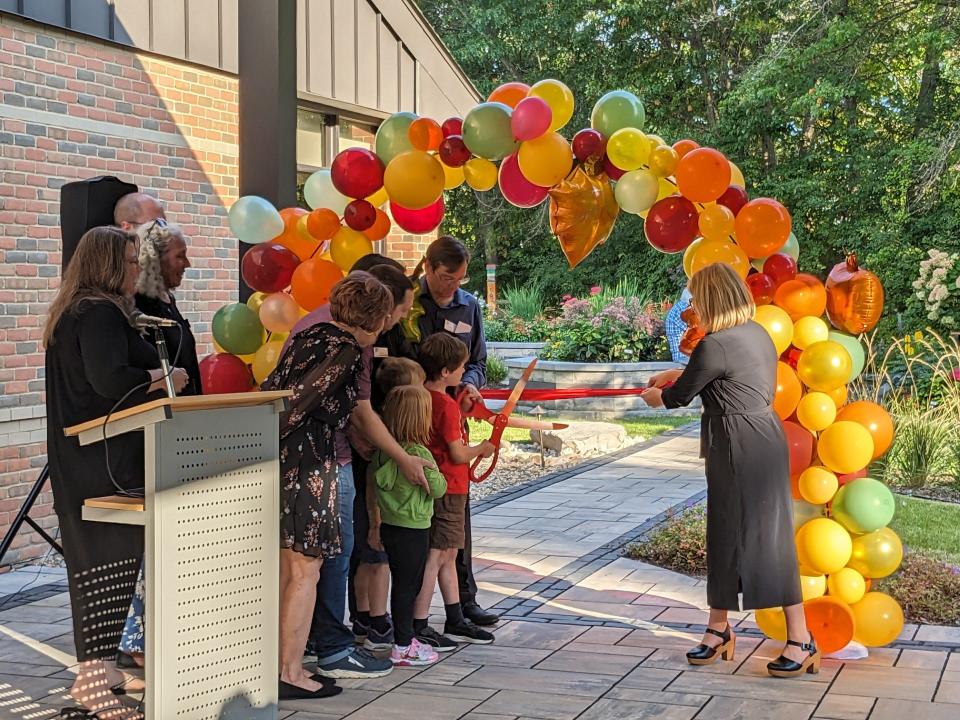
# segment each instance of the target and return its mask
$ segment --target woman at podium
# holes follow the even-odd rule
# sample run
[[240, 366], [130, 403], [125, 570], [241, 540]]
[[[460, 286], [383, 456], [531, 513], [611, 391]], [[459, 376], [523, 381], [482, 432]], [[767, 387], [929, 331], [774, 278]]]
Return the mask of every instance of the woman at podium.
[[[57, 295], [50, 305], [43, 339], [46, 352], [47, 441], [51, 483], [67, 569], [77, 658], [81, 665], [70, 695], [82, 706], [104, 718], [133, 719], [142, 715], [122, 704], [111, 691], [124, 677], [105, 660], [114, 660], [143, 554], [143, 528], [135, 526], [83, 521], [81, 511], [86, 498], [143, 491], [143, 435], [131, 432], [111, 439], [108, 445], [98, 443], [80, 447], [78, 437], [65, 437], [64, 429], [146, 401], [151, 393], [163, 391], [164, 381], [157, 352], [128, 322], [140, 268], [136, 236], [114, 227], [96, 227], [84, 234], [64, 275]], [[175, 367], [172, 373], [175, 388], [180, 391], [189, 379], [185, 370]]]
[[303, 658], [316, 599], [316, 591], [322, 562], [343, 552], [338, 511], [338, 465], [334, 434], [345, 429], [357, 400], [362, 348], [374, 344], [394, 306], [393, 296], [380, 281], [366, 272], [352, 272], [332, 288], [329, 301], [332, 322], [322, 322], [296, 333], [282, 355], [276, 369], [261, 386], [270, 390], [293, 389], [289, 411], [280, 417], [280, 512], [280, 699], [308, 699], [325, 697], [340, 692], [317, 675], [311, 677], [303, 668]]

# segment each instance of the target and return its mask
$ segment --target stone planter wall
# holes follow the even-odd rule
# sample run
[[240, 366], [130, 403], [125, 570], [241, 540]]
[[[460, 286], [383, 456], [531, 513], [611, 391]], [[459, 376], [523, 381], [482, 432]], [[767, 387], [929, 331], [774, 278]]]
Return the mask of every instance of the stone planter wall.
[[[556, 389], [569, 388], [627, 388], [644, 387], [654, 374], [681, 366], [671, 362], [605, 363], [578, 363], [540, 360], [527, 387]], [[573, 419], [609, 419], [636, 416], [654, 416], [659, 414], [684, 415], [697, 414], [700, 404], [698, 398], [689, 407], [670, 410], [649, 408], [639, 396], [623, 396], [550, 401], [541, 403], [548, 415]], [[520, 377], [532, 358], [528, 357], [505, 360], [509, 370], [509, 385], [513, 385]], [[528, 413], [535, 405], [521, 401], [517, 408], [520, 413]]]
[[487, 342], [487, 348], [488, 354], [494, 354], [505, 360], [514, 358], [531, 357], [537, 356], [546, 343], [542, 342]]

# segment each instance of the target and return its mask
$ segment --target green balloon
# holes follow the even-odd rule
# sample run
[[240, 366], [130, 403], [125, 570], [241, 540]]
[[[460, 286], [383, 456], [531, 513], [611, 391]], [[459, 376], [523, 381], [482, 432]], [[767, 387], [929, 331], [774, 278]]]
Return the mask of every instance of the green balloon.
[[795, 533], [803, 525], [810, 520], [822, 517], [825, 517], [825, 509], [824, 505], [815, 505], [802, 500], [793, 500], [793, 525]]
[[514, 139], [511, 125], [512, 109], [503, 103], [495, 102], [480, 103], [469, 111], [463, 122], [463, 140], [468, 149], [477, 156], [493, 161], [498, 161], [516, 152], [519, 148], [520, 142]]
[[828, 339], [838, 343], [846, 349], [851, 358], [852, 362], [851, 375], [847, 378], [846, 383], [850, 383], [860, 375], [864, 368], [866, 359], [863, 345], [857, 337], [835, 330], [831, 330], [828, 334]]
[[608, 138], [616, 131], [625, 128], [635, 128], [642, 131], [645, 121], [645, 113], [643, 103], [635, 94], [622, 90], [616, 90], [607, 93], [597, 101], [593, 109], [591, 117], [591, 126]]
[[222, 307], [215, 313], [212, 324], [212, 331], [214, 339], [225, 351], [237, 355], [246, 355], [256, 352], [263, 343], [263, 327], [257, 314], [243, 303], [234, 303]]
[[393, 158], [402, 153], [415, 149], [409, 139], [408, 133], [410, 125], [417, 119], [417, 115], [411, 112], [399, 112], [392, 115], [383, 122], [377, 130], [375, 138], [375, 153], [386, 167]]
[[886, 485], [879, 481], [868, 477], [854, 480], [842, 486], [838, 491], [831, 504], [831, 513], [834, 519], [852, 532], [861, 534], [875, 531], [889, 524], [895, 512], [895, 500], [893, 494]]

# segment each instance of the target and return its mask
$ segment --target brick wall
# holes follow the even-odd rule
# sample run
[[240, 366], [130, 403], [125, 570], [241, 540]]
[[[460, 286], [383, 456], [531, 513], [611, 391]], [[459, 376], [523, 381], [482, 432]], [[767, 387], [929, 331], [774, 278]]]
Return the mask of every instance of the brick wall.
[[[237, 193], [237, 78], [138, 53], [0, 14], [0, 533], [4, 532], [45, 462], [43, 351], [40, 343], [46, 306], [58, 287], [60, 271], [59, 188], [66, 182], [108, 173], [137, 184], [163, 201], [169, 219], [181, 225], [190, 241], [192, 266], [178, 295], [205, 354], [209, 349], [209, 323], [215, 309], [237, 297], [237, 244], [230, 236], [225, 213]], [[5, 562], [20, 562], [45, 551], [36, 534], [22, 532]], [[55, 527], [49, 491], [44, 493], [32, 514], [46, 528]]]

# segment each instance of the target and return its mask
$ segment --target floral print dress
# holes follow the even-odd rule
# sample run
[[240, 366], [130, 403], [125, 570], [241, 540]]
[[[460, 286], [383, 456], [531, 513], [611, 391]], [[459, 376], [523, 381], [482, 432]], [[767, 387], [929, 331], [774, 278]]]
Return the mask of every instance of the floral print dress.
[[281, 415], [280, 440], [281, 500], [280, 537], [281, 548], [291, 549], [312, 557], [329, 558], [341, 554], [342, 548], [337, 492], [338, 472], [334, 435], [345, 428], [357, 400], [361, 348], [352, 335], [329, 323], [320, 323], [298, 333], [281, 357], [277, 367], [261, 386], [266, 390], [293, 390], [289, 411]]

